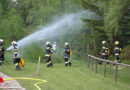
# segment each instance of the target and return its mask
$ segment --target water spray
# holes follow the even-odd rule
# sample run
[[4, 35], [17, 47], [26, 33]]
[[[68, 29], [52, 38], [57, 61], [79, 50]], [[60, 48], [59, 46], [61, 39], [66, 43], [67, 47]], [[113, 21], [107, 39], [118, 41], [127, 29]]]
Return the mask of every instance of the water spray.
[[[17, 42], [19, 46], [19, 48], [30, 44], [35, 43], [33, 42], [43, 41], [49, 38], [56, 38], [54, 37], [65, 33], [65, 32], [69, 32], [69, 31], [73, 29], [71, 28], [76, 28], [80, 27], [84, 25], [84, 23], [81, 19], [81, 18], [92, 19], [99, 19], [95, 13], [88, 11], [81, 11], [81, 12], [69, 14], [70, 15], [65, 15], [58, 20], [50, 24], [46, 24], [48, 25], [46, 26], [42, 29], [35, 32], [36, 33], [31, 34], [26, 37], [22, 39]], [[13, 49], [13, 46], [11, 46], [6, 50], [10, 50]]]

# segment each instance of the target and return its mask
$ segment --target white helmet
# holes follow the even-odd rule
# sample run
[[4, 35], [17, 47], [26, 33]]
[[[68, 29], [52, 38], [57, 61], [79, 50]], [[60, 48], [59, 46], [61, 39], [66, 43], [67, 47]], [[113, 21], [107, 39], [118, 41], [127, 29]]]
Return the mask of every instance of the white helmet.
[[69, 45], [68, 41], [67, 43], [66, 41], [64, 45], [66, 46]]
[[0, 39], [0, 42], [3, 42], [3, 39]]
[[56, 42], [53, 43], [56, 44]]
[[50, 42], [46, 42], [46, 45], [50, 45]]
[[102, 41], [102, 44], [106, 44], [106, 41]]
[[13, 40], [12, 45], [16, 45], [17, 43], [18, 42], [14, 41]]

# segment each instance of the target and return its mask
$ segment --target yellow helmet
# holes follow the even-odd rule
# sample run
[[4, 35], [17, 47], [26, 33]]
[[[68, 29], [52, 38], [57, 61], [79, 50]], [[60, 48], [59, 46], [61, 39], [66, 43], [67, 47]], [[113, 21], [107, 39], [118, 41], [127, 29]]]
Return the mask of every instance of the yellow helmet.
[[115, 41], [115, 45], [119, 45], [119, 41]]

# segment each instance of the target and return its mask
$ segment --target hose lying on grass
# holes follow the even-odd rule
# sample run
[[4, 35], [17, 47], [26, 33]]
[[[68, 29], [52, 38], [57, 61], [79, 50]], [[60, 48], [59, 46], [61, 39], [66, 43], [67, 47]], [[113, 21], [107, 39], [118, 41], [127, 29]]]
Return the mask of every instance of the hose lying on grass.
[[40, 81], [35, 83], [34, 82], [34, 86], [39, 90], [41, 90], [41, 88], [37, 85], [39, 84], [48, 82], [45, 80], [41, 79], [29, 78], [19, 77], [15, 77], [17, 78], [4, 79], [4, 81], [13, 80], [19, 79], [26, 80], [31, 80]]

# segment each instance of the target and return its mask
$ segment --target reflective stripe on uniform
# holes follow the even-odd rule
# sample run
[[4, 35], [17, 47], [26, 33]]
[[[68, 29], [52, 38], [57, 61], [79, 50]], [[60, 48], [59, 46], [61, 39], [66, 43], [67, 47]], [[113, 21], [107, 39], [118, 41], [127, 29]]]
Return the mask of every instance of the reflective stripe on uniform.
[[70, 62], [70, 61], [66, 61], [65, 64], [71, 63]]
[[45, 56], [50, 56], [50, 54], [45, 54]]
[[51, 62], [50, 60], [47, 64], [47, 65], [51, 63]]
[[14, 52], [14, 54], [17, 54], [19, 52]]
[[68, 63], [70, 62], [69, 60]]
[[104, 47], [102, 47], [102, 49], [107, 49]]
[[108, 48], [106, 48], [105, 52], [108, 53]]
[[14, 49], [14, 54], [17, 54], [18, 52], [18, 50], [16, 49]]
[[69, 62], [67, 61], [64, 63], [67, 64]]
[[102, 53], [100, 54], [105, 55], [105, 53]]
[[120, 49], [117, 47], [113, 48], [116, 49]]
[[119, 53], [117, 53], [114, 55], [119, 55]]
[[19, 64], [17, 63], [14, 65], [17, 66]]

